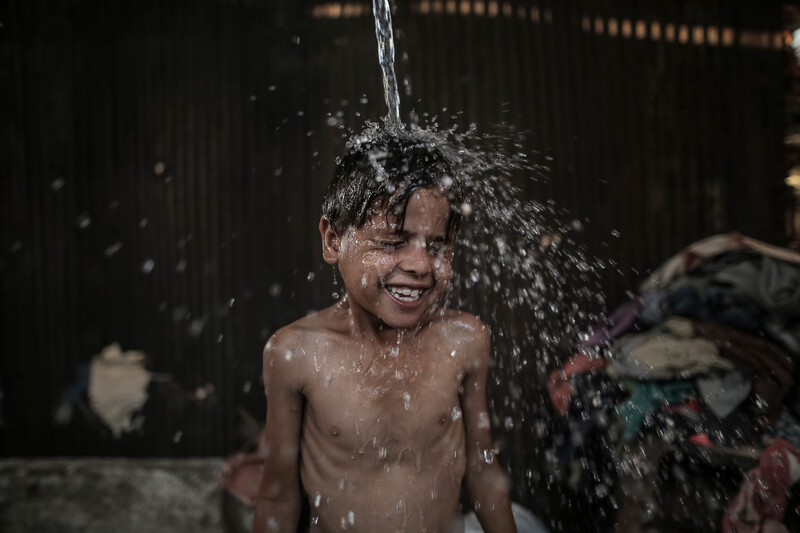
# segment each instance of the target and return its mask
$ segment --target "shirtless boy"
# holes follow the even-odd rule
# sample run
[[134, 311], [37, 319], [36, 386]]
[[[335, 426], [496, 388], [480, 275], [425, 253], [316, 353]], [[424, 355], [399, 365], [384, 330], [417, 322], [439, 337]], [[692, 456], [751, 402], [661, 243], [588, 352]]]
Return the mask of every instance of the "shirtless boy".
[[506, 478], [494, 457], [484, 388], [491, 354], [488, 328], [474, 315], [444, 308], [443, 297], [449, 278], [461, 203], [456, 174], [438, 150], [405, 133], [382, 136], [350, 149], [340, 162], [327, 192], [319, 225], [325, 262], [338, 266], [346, 293], [333, 306], [301, 319], [277, 331], [264, 348], [263, 365], [267, 405], [265, 463], [257, 500], [254, 532], [296, 532], [303, 498], [309, 499], [311, 532], [459, 532], [465, 529], [459, 502], [462, 484], [485, 532], [515, 532]]

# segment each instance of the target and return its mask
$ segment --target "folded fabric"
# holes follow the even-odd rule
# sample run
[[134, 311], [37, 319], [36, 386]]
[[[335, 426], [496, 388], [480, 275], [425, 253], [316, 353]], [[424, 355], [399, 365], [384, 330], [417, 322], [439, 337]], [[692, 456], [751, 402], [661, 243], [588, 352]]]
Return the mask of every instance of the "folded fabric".
[[716, 323], [695, 321], [691, 324], [696, 333], [714, 344], [719, 350], [720, 356], [750, 376], [752, 380], [752, 393], [755, 405], [761, 405], [768, 420], [773, 423], [779, 417], [783, 399], [794, 384], [794, 362], [788, 354], [772, 342]]
[[591, 347], [603, 345], [631, 329], [635, 324], [640, 311], [642, 307], [642, 302], [640, 298], [635, 298], [618, 306], [607, 318], [599, 320], [592, 333], [584, 340], [579, 344], [583, 347]]
[[547, 386], [553, 407], [558, 414], [562, 416], [566, 415], [568, 411], [571, 397], [573, 393], [572, 387], [570, 383], [570, 377], [575, 374], [588, 372], [604, 368], [606, 363], [605, 359], [601, 358], [592, 358], [583, 353], [577, 353], [570, 357], [561, 370], [554, 370], [549, 373]]
[[778, 260], [768, 257], [759, 257], [728, 266], [713, 275], [712, 279], [715, 283], [729, 286], [737, 292], [749, 296], [763, 309], [771, 314], [791, 319], [800, 316], [800, 265]]
[[784, 261], [800, 265], [800, 254], [790, 249], [771, 245], [732, 231], [733, 233], [714, 235], [691, 244], [675, 255], [664, 262], [641, 283], [639, 288], [642, 293], [658, 290], [679, 276], [698, 267], [706, 259], [733, 250], [747, 249], [756, 251], [763, 255]]
[[783, 524], [788, 496], [789, 487], [800, 478], [800, 452], [783, 439], [778, 438], [760, 456], [758, 466], [747, 473], [739, 492], [723, 514], [722, 529], [723, 533], [788, 533], [788, 529]]
[[769, 315], [748, 295], [736, 292], [729, 287], [722, 287], [708, 283], [706, 279], [692, 279], [686, 278], [657, 293], [652, 293], [643, 298], [643, 307], [641, 311], [641, 317], [644, 322], [651, 325], [661, 324], [668, 316], [677, 316], [715, 322], [737, 328], [755, 332], [763, 330]]
[[691, 321], [682, 318], [672, 317], [660, 326], [642, 333], [625, 335], [610, 347], [610, 360], [606, 369], [610, 375], [618, 377], [629, 377], [641, 380], [659, 380], [682, 379], [706, 373], [715, 368], [729, 370], [735, 368], [731, 362], [720, 357], [718, 347], [709, 340], [695, 336]]
[[625, 428], [622, 437], [623, 441], [629, 441], [636, 436], [643, 424], [646, 416], [665, 404], [675, 404], [684, 402], [694, 394], [694, 387], [691, 381], [671, 381], [667, 382], [641, 382], [633, 392], [630, 398], [616, 407], [618, 416], [625, 422]]
[[718, 418], [723, 419], [733, 412], [749, 395], [751, 390], [751, 381], [749, 377], [740, 371], [729, 371], [727, 372], [713, 372], [706, 376], [698, 377], [695, 381], [695, 385], [704, 403]]

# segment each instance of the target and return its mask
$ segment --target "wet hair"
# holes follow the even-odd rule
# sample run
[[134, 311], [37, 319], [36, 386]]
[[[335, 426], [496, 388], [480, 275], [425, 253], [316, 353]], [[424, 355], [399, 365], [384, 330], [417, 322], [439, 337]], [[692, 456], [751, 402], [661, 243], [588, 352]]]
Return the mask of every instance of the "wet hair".
[[342, 235], [350, 227], [361, 227], [372, 213], [376, 202], [384, 212], [396, 214], [400, 229], [403, 225], [406, 206], [413, 192], [422, 189], [433, 189], [442, 191], [450, 206], [446, 236], [449, 243], [454, 240], [460, 223], [462, 195], [458, 178], [451, 164], [437, 147], [406, 132], [384, 132], [376, 137], [359, 143], [350, 145], [338, 163], [322, 203], [322, 215], [327, 217], [337, 234]]

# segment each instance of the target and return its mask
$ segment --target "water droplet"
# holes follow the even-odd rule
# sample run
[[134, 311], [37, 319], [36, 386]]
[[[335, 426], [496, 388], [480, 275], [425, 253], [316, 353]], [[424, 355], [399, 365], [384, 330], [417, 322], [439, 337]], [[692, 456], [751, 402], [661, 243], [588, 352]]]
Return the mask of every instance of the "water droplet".
[[165, 171], [166, 167], [164, 163], [162, 162], [158, 162], [154, 164], [154, 166], [153, 171], [156, 176], [161, 176]]
[[79, 215], [76, 219], [76, 225], [81, 229], [85, 229], [90, 226], [91, 222], [92, 222], [91, 218], [88, 213], [84, 212]]
[[614, 229], [611, 231], [611, 235], [616, 238], [618, 238], [622, 235], [621, 234], [618, 230]]
[[195, 337], [200, 336], [204, 328], [205, 324], [205, 320], [201, 318], [195, 318], [191, 323], [188, 331], [190, 336]]
[[488, 464], [492, 464], [494, 461], [494, 451], [491, 449], [484, 449], [482, 452], [482, 457], [484, 462]]
[[281, 293], [282, 289], [281, 285], [277, 283], [272, 283], [269, 288], [268, 291], [269, 295], [274, 298], [278, 297]]
[[151, 259], [147, 259], [142, 263], [141, 268], [142, 272], [146, 274], [150, 274], [153, 270], [155, 266], [155, 262]]
[[180, 274], [184, 272], [187, 268], [187, 264], [186, 260], [182, 259], [176, 264], [175, 271]]
[[110, 257], [116, 254], [122, 247], [122, 243], [121, 242], [117, 242], [107, 247], [104, 253], [105, 257], [109, 258]]
[[179, 430], [175, 433], [175, 434], [173, 438], [173, 442], [176, 443], [180, 442], [181, 438], [182, 440], [183, 432]]
[[65, 180], [60, 177], [55, 179], [51, 182], [51, 188], [53, 192], [57, 192], [59, 191], [63, 188], [65, 184]]
[[472, 212], [472, 207], [469, 203], [465, 202], [463, 203], [462, 203], [460, 207], [462, 215], [465, 216], [469, 216]]
[[404, 407], [406, 411], [411, 411], [413, 408], [410, 395], [408, 392], [404, 392], [402, 396], [403, 396]]

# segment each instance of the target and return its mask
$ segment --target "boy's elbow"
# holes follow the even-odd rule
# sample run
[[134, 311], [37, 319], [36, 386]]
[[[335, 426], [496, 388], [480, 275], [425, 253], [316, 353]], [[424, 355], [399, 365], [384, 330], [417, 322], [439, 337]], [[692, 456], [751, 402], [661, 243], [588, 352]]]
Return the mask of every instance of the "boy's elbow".
[[487, 464], [482, 467], [473, 468], [467, 474], [467, 487], [470, 493], [476, 494], [480, 493], [498, 495], [508, 494], [510, 486], [509, 479], [499, 467], [487, 467]]
[[257, 495], [254, 503], [255, 511], [253, 522], [253, 533], [295, 533], [299, 522], [301, 507], [301, 496], [299, 492], [295, 494], [291, 493], [285, 493], [268, 495], [261, 492]]

